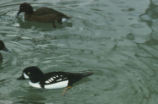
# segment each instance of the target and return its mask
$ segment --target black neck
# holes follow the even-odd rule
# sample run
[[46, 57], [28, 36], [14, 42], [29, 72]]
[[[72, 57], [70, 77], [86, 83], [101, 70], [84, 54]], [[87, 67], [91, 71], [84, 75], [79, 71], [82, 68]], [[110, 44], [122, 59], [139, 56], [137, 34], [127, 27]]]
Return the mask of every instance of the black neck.
[[39, 74], [37, 74], [33, 76], [30, 77], [31, 82], [36, 83], [41, 81], [43, 79], [41, 78], [45, 78], [44, 77], [43, 73]]
[[30, 6], [29, 9], [28, 8], [25, 12], [26, 15], [30, 15], [33, 14], [34, 11], [33, 10], [32, 6]]

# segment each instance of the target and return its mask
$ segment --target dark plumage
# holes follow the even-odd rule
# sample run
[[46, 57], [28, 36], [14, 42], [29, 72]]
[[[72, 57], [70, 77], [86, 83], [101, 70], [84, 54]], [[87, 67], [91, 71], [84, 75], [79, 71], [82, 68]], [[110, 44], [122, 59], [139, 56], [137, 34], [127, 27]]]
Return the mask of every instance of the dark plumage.
[[[1, 50], [4, 51], [8, 51], [8, 50], [5, 45], [3, 41], [1, 39], [0, 42], [0, 52]], [[2, 62], [3, 58], [1, 52], [0, 55], [0, 64]]]
[[0, 41], [0, 50], [7, 51], [9, 50], [5, 47], [5, 45], [4, 43], [1, 39]]
[[26, 13], [24, 15], [25, 20], [32, 21], [47, 23], [53, 23], [53, 26], [56, 27], [55, 24], [55, 22], [62, 23], [62, 19], [64, 18], [67, 19], [71, 18], [62, 13], [50, 8], [44, 7], [42, 7], [38, 9], [35, 11], [34, 11], [32, 6], [28, 3], [22, 3], [19, 8], [19, 13], [18, 11], [17, 16], [22, 12]]
[[3, 58], [0, 52], [0, 64], [2, 62]]

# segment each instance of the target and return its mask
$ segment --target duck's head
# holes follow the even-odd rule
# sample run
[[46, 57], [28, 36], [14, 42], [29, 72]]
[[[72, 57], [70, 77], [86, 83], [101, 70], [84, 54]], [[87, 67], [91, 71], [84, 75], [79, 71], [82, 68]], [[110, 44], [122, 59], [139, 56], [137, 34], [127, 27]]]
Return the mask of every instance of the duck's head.
[[23, 70], [22, 75], [18, 78], [16, 79], [21, 80], [23, 80], [28, 79], [32, 81], [30, 82], [39, 82], [43, 77], [43, 73], [39, 68], [35, 66], [30, 66], [32, 67], [28, 67]]
[[27, 14], [32, 14], [33, 13], [33, 9], [31, 5], [30, 4], [25, 2], [25, 3], [20, 4], [18, 14], [17, 12], [17, 16], [22, 12], [26, 13]]
[[0, 41], [0, 50], [7, 51], [9, 50], [5, 47], [5, 45], [4, 43], [1, 39]]

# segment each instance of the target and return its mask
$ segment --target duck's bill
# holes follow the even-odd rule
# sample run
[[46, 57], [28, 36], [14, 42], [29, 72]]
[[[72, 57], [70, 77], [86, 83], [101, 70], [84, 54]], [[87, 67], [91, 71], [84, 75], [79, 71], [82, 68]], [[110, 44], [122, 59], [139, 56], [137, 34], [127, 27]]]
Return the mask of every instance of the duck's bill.
[[18, 80], [25, 80], [25, 79], [24, 75], [22, 75], [18, 78], [16, 79]]
[[17, 17], [18, 17], [21, 12], [22, 11], [18, 11], [16, 18]]

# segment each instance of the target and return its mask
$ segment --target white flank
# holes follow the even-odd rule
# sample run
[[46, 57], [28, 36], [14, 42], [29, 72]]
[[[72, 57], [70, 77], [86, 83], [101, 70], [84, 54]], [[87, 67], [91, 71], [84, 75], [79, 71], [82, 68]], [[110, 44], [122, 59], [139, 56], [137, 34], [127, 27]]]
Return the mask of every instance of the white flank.
[[54, 89], [63, 88], [68, 86], [68, 80], [65, 80], [65, 81], [54, 83], [55, 84], [45, 85], [46, 90], [47, 89]]
[[41, 88], [40, 84], [38, 83], [40, 82], [35, 83], [31, 83], [33, 82], [29, 81], [29, 85], [36, 88]]
[[29, 79], [29, 76], [24, 73], [23, 74], [25, 79]]
[[66, 22], [68, 20], [66, 18], [62, 18], [62, 22]]
[[[52, 84], [43, 86], [46, 88], [44, 89], [56, 89], [63, 88], [68, 86], [68, 80], [64, 80], [66, 81], [59, 82]], [[40, 84], [38, 83], [40, 82], [36, 83], [32, 83], [30, 80], [29, 82], [30, 86], [37, 88], [41, 88]]]

